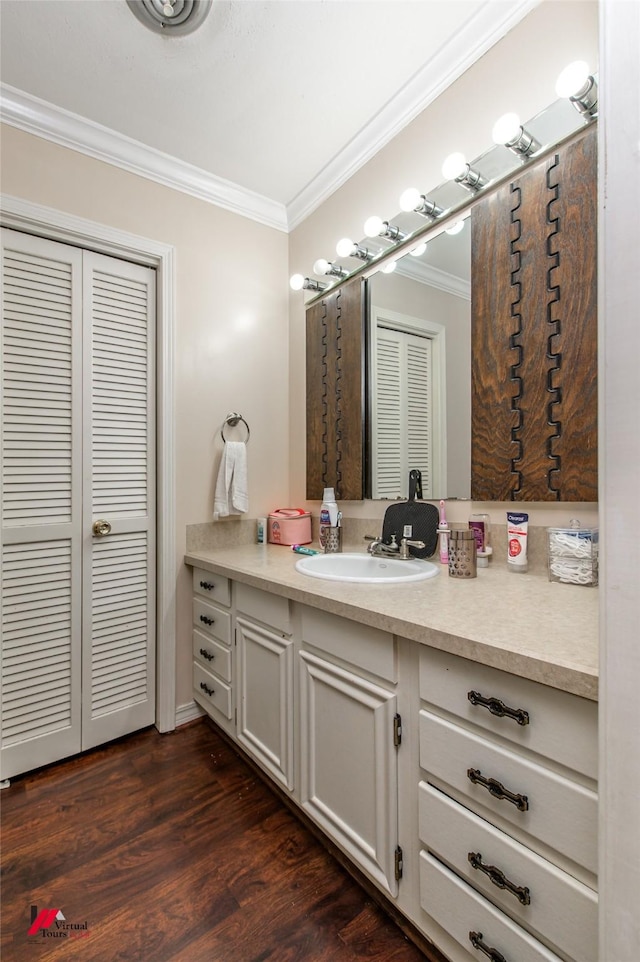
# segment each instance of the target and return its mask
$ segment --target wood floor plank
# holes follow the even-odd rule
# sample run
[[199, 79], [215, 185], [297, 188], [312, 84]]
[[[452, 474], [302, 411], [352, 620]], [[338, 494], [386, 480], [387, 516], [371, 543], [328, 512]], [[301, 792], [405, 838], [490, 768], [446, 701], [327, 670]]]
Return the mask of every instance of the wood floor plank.
[[[270, 788], [207, 721], [201, 720], [164, 736], [151, 729], [17, 779], [2, 794], [2, 923], [0, 942], [3, 962], [18, 962], [37, 957], [38, 962], [240, 962], [419, 962], [425, 958]], [[56, 928], [28, 937], [32, 907], [61, 909], [68, 923], [87, 925], [87, 930], [67, 930], [67, 938], [55, 936]]]

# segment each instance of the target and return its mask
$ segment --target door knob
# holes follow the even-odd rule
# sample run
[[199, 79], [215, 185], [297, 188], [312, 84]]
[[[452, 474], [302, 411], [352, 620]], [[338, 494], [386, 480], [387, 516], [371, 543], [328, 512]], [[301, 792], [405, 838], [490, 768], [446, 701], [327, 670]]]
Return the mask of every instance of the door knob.
[[103, 537], [111, 532], [111, 525], [108, 521], [104, 520], [96, 520], [93, 524], [92, 529], [94, 536], [99, 537]]

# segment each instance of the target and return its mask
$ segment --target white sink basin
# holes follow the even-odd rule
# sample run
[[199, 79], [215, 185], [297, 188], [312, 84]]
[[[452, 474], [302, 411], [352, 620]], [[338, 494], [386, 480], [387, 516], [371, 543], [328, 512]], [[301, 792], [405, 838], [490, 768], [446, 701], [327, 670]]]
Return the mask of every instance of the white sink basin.
[[306, 575], [333, 581], [386, 584], [418, 582], [434, 577], [439, 573], [439, 568], [430, 562], [421, 560], [405, 560], [372, 556], [364, 553], [333, 553], [301, 557], [296, 563], [296, 570]]

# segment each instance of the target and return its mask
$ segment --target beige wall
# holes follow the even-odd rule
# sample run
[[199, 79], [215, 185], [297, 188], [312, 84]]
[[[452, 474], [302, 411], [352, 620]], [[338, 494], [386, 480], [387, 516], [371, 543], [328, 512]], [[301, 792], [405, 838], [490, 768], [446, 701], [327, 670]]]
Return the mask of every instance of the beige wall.
[[[399, 211], [399, 194], [411, 185], [427, 192], [442, 182], [440, 169], [443, 159], [454, 150], [463, 150], [470, 159], [477, 156], [491, 144], [491, 127], [500, 114], [515, 109], [525, 121], [555, 100], [555, 80], [561, 69], [574, 59], [585, 59], [594, 71], [598, 65], [598, 4], [593, 0], [546, 0], [429, 106], [418, 117], [290, 234], [290, 271], [312, 276], [312, 266], [317, 257], [335, 258], [335, 244], [343, 235], [359, 241], [363, 236], [362, 224], [371, 213], [390, 219]], [[302, 409], [305, 392], [304, 373], [304, 293], [290, 294], [291, 410]], [[294, 503], [305, 503], [305, 419], [293, 416], [291, 422], [291, 492]], [[597, 516], [596, 506], [551, 505], [528, 505], [532, 523], [543, 525], [564, 524], [577, 514], [583, 523], [595, 524]], [[342, 506], [345, 516], [383, 517], [385, 502], [350, 502]], [[449, 521], [466, 520], [471, 509], [469, 503], [450, 504]], [[504, 523], [506, 504], [483, 505], [495, 522]], [[316, 512], [320, 506], [310, 503]]]
[[176, 453], [176, 543], [178, 574], [177, 705], [191, 702], [191, 613], [189, 572], [183, 564], [186, 524], [211, 520], [214, 484], [222, 446], [219, 430], [228, 411], [239, 411], [252, 427], [248, 451], [250, 516], [255, 517], [288, 500], [289, 401], [288, 396], [287, 236], [283, 233], [4, 125], [1, 129], [2, 192], [176, 247], [175, 409]]

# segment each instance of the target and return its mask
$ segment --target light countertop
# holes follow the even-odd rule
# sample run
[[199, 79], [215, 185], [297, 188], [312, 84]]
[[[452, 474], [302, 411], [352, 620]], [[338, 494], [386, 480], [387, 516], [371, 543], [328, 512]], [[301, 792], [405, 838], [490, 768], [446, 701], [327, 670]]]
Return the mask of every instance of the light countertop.
[[515, 574], [497, 563], [478, 571], [477, 578], [461, 581], [449, 577], [444, 565], [436, 578], [410, 584], [374, 585], [336, 582], [309, 577], [294, 570], [299, 556], [286, 547], [271, 545], [245, 545], [212, 549], [200, 549], [185, 554], [185, 562], [287, 598], [536, 681], [594, 700], [598, 691], [598, 589], [550, 582], [545, 571]]

